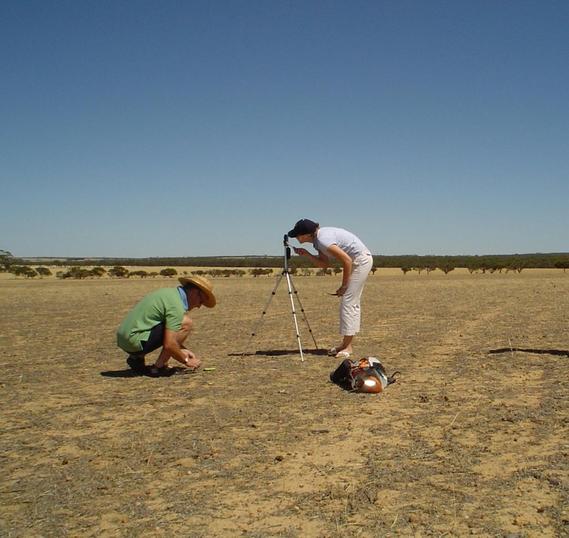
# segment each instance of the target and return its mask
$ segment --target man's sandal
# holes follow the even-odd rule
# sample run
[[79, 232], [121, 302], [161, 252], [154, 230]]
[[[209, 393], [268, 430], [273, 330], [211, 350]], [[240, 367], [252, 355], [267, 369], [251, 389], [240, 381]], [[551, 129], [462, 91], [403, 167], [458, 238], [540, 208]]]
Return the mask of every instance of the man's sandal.
[[139, 374], [144, 374], [146, 369], [144, 356], [132, 354], [127, 357], [126, 361], [128, 366], [135, 372]]
[[175, 374], [176, 372], [174, 368], [170, 368], [166, 366], [164, 367], [158, 367], [154, 365], [147, 367], [146, 374], [147, 376], [156, 378], [159, 377], [169, 377]]

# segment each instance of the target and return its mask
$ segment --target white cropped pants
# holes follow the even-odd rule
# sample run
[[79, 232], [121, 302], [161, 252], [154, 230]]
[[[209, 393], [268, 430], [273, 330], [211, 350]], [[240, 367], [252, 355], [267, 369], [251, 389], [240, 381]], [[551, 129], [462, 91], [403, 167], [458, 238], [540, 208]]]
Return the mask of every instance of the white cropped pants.
[[361, 314], [360, 304], [362, 292], [367, 278], [373, 266], [373, 259], [371, 254], [364, 254], [357, 257], [353, 262], [351, 276], [346, 291], [342, 297], [340, 305], [340, 334], [343, 336], [352, 336], [356, 334], [360, 331]]

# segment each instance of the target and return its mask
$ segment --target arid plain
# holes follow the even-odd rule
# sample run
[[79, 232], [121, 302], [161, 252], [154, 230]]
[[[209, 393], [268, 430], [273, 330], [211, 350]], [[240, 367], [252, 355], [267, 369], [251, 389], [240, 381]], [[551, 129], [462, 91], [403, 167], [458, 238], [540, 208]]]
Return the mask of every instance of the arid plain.
[[[304, 537], [399, 536], [569, 536], [569, 275], [560, 270], [525, 270], [520, 274], [408, 273], [380, 270], [368, 280], [363, 299], [363, 331], [355, 343], [356, 356], [378, 356], [389, 371], [401, 370], [400, 380], [379, 396], [347, 393], [327, 381], [339, 361], [318, 353], [300, 316], [302, 340], [307, 349], [305, 363], [300, 362], [285, 283], [281, 284], [255, 340], [248, 345], [249, 335], [275, 285], [274, 277], [215, 279], [218, 307], [194, 313], [195, 329], [189, 345], [212, 370], [157, 379], [129, 375], [123, 354], [115, 345], [115, 329], [131, 306], [153, 288], [176, 285], [174, 279], [61, 281], [54, 278], [33, 281], [4, 277], [0, 281], [0, 342], [2, 350], [1, 419], [0, 535], [9, 537], [190, 536]], [[327, 295], [337, 289], [338, 277], [294, 277], [319, 348], [337, 343], [337, 298]]]

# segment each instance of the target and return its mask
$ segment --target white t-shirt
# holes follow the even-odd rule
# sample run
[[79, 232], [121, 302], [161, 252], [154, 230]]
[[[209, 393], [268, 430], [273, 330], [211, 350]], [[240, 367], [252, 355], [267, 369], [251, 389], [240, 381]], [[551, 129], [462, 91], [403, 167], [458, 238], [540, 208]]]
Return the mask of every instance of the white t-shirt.
[[369, 255], [370, 251], [359, 238], [349, 231], [340, 228], [330, 227], [323, 227], [318, 229], [316, 237], [313, 244], [318, 251], [328, 257], [332, 257], [328, 251], [328, 247], [335, 245], [347, 254], [353, 260], [362, 255]]

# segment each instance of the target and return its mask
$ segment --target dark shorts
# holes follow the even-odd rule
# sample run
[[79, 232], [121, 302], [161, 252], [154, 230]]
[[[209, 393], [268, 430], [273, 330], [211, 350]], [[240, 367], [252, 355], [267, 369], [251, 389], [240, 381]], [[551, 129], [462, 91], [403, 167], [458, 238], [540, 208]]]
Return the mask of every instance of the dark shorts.
[[142, 354], [147, 354], [163, 346], [164, 335], [165, 329], [165, 324], [159, 324], [152, 328], [147, 341], [141, 341], [142, 349]]

